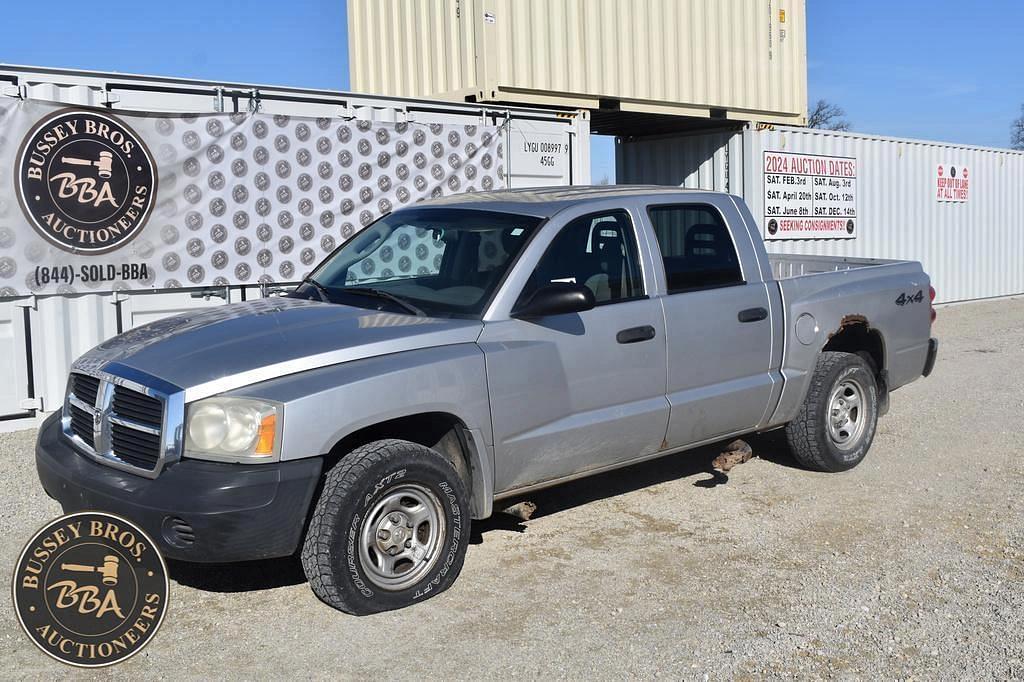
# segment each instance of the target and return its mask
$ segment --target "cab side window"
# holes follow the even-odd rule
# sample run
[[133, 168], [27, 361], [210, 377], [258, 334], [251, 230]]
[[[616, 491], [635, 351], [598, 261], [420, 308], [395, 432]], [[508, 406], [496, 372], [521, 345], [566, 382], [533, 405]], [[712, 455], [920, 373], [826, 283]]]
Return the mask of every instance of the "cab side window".
[[719, 212], [708, 205], [688, 205], [650, 206], [648, 211], [659, 245], [665, 269], [669, 294], [740, 284], [744, 283], [738, 258], [730, 233]]
[[537, 289], [552, 283], [576, 283], [588, 287], [594, 294], [597, 305], [619, 302], [643, 297], [644, 293], [633, 227], [627, 212], [618, 210], [578, 218], [562, 228], [548, 248], [520, 296], [520, 302], [526, 301]]

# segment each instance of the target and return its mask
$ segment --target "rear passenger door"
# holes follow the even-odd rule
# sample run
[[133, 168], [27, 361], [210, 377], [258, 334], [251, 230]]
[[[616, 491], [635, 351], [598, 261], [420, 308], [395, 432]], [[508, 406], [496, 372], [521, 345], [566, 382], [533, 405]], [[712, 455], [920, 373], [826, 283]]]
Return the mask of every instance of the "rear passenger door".
[[711, 204], [649, 205], [647, 211], [665, 267], [666, 295], [660, 299], [665, 311], [667, 342], [667, 391], [670, 407], [667, 447], [678, 447], [757, 426], [761, 421], [769, 403], [773, 382], [770, 372], [772, 338], [768, 290], [753, 262], [744, 267], [721, 210]]

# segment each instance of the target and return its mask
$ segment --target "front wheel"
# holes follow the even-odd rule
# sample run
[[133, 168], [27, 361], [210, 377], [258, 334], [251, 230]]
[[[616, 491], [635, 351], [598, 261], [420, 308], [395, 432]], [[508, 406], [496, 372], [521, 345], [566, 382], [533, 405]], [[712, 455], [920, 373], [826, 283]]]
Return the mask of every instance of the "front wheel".
[[857, 354], [839, 352], [822, 352], [818, 359], [807, 395], [795, 419], [786, 426], [787, 441], [794, 456], [805, 467], [819, 471], [838, 472], [853, 468], [865, 458], [875, 435], [878, 415], [878, 389], [874, 375], [866, 361]]
[[469, 540], [469, 498], [464, 484], [455, 468], [444, 456], [426, 447], [403, 440], [382, 440], [354, 449], [329, 471], [311, 520], [302, 551], [303, 568], [315, 594], [328, 605], [356, 616], [405, 607], [448, 589], [461, 571]]

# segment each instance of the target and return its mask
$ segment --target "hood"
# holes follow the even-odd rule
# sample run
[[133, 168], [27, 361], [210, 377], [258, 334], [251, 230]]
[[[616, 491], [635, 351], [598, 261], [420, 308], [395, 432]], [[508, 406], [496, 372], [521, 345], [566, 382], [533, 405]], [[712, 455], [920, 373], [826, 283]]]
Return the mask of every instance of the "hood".
[[435, 346], [475, 342], [483, 325], [478, 321], [413, 316], [292, 298], [271, 298], [232, 304], [163, 319], [131, 330], [97, 346], [73, 363], [74, 370], [102, 370], [114, 362], [166, 381], [184, 390], [189, 401], [292, 373], [380, 355]]

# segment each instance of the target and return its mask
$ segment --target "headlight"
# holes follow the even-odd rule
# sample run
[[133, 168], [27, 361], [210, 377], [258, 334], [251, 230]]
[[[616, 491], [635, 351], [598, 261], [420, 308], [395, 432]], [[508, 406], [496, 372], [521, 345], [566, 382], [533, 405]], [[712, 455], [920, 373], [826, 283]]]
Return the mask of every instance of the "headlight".
[[280, 453], [280, 408], [276, 404], [261, 400], [245, 398], [223, 398], [215, 397], [198, 401], [189, 405], [186, 429], [185, 456], [200, 459], [246, 463], [276, 461]]

